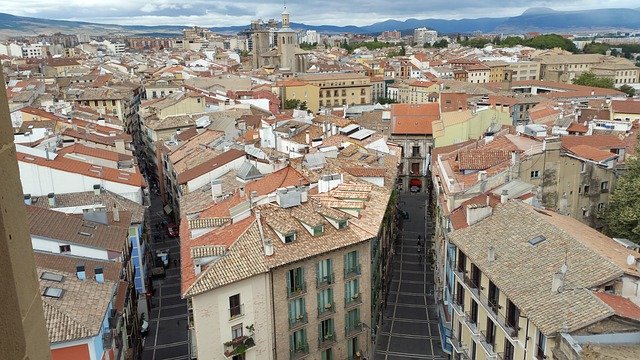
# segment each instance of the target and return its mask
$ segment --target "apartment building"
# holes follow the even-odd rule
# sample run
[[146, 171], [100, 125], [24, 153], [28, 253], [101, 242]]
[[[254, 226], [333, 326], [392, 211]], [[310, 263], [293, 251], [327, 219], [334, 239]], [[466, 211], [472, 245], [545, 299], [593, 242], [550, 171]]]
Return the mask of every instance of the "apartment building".
[[539, 62], [531, 61], [517, 61], [519, 62], [509, 63], [506, 69], [510, 74], [512, 82], [513, 81], [536, 80], [540, 79], [540, 68], [541, 66]]
[[315, 113], [319, 111], [323, 107], [327, 105], [331, 105], [332, 103], [320, 98], [321, 91], [319, 86], [303, 81], [293, 79], [277, 82], [272, 89], [273, 93], [277, 95], [281, 99], [281, 103], [283, 107], [287, 100], [297, 100], [306, 104], [307, 109]]
[[[519, 201], [505, 201], [494, 208], [477, 206], [468, 210], [475, 213], [475, 223], [450, 233], [446, 260], [445, 299], [451, 310], [451, 332], [448, 340], [455, 358], [488, 359], [524, 359], [569, 358], [582, 350], [581, 346], [566, 346], [568, 342], [585, 344], [576, 339], [586, 335], [598, 342], [596, 334], [614, 334], [624, 336], [638, 330], [638, 307], [622, 296], [621, 285], [627, 276], [623, 269], [586, 243], [602, 242], [606, 237], [574, 220], [552, 212], [536, 209]], [[628, 250], [610, 240], [609, 245], [622, 251]], [[621, 302], [628, 306], [629, 314], [621, 311]]]
[[417, 43], [417, 46], [422, 46], [426, 44], [432, 44], [436, 41], [438, 36], [437, 31], [433, 30], [429, 30], [424, 27], [420, 28], [414, 29], [414, 42]]
[[502, 61], [486, 61], [482, 63], [489, 68], [489, 82], [503, 82], [509, 79], [504, 75], [508, 75], [508, 71], [509, 63]]
[[397, 96], [394, 100], [402, 103], [415, 104], [422, 104], [434, 102], [437, 102], [439, 98], [440, 85], [435, 82], [415, 80], [408, 83], [398, 84], [397, 87]]
[[427, 175], [429, 154], [434, 145], [432, 123], [440, 119], [440, 111], [438, 103], [416, 104], [391, 104], [391, 134], [389, 140], [402, 147], [402, 163], [398, 183], [404, 191], [426, 191], [428, 182]]
[[[275, 173], [250, 183], [224, 200], [201, 212], [197, 218], [182, 218], [181, 230], [182, 248], [182, 295], [189, 299], [192, 346], [199, 359], [217, 359], [223, 357], [239, 359], [299, 359], [304, 358], [327, 359], [363, 359], [372, 356], [371, 333], [381, 314], [390, 274], [389, 250], [394, 237], [393, 216], [384, 218], [384, 213], [394, 209], [390, 197], [394, 182], [396, 161], [390, 157], [381, 186], [372, 184], [346, 173], [332, 173], [344, 166], [350, 166], [362, 155], [356, 154], [328, 160], [323, 168], [303, 171], [317, 180], [308, 185], [300, 185], [301, 174], [291, 169], [284, 178]], [[220, 341], [210, 341], [212, 335]]]
[[639, 79], [640, 69], [636, 66], [634, 62], [624, 59], [616, 58], [616, 61], [604, 62], [592, 66], [591, 71], [597, 76], [612, 79], [615, 85], [617, 85], [637, 83]]
[[640, 121], [640, 101], [636, 101], [631, 99], [623, 100], [611, 100], [610, 110], [611, 114], [609, 119], [616, 121], [621, 121], [627, 123], [633, 122]]
[[118, 125], [122, 125], [129, 134], [133, 133], [137, 126], [138, 119], [137, 114], [143, 92], [141, 84], [130, 84], [130, 86], [114, 86], [97, 88], [75, 89], [69, 89], [66, 94], [66, 99], [73, 102], [78, 106], [84, 106], [96, 111], [101, 114], [116, 116], [120, 122]]
[[319, 107], [328, 107], [361, 104], [369, 104], [371, 99], [371, 81], [369, 77], [355, 73], [329, 73], [325, 74], [309, 74], [297, 77], [300, 80], [317, 87], [318, 103]]

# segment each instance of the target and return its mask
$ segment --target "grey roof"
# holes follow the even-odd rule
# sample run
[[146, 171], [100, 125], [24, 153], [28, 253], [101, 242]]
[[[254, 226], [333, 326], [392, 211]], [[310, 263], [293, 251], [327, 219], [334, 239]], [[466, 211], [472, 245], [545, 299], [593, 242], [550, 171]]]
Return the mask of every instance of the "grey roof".
[[305, 155], [304, 160], [304, 166], [311, 170], [321, 168], [326, 164], [326, 160], [325, 155], [324, 153], [321, 153], [317, 152], [319, 153], [314, 153]]
[[534, 185], [524, 182], [520, 180], [514, 179], [503, 185], [492, 190], [492, 194], [499, 196], [501, 195], [503, 190], [507, 190], [508, 199], [513, 199], [519, 197], [523, 195], [531, 192], [535, 187]]
[[255, 166], [248, 161], [245, 161], [241, 166], [237, 172], [237, 176], [241, 179], [246, 181], [249, 180], [256, 179], [262, 177], [263, 175]]
[[[492, 215], [469, 227], [455, 231], [450, 234], [450, 239], [501, 291], [508, 298], [520, 309], [522, 315], [525, 316], [545, 334], [550, 335], [560, 332], [565, 327], [571, 332], [602, 320], [613, 315], [612, 309], [594, 295], [592, 289], [621, 277], [623, 272], [619, 267], [583, 244], [581, 239], [575, 235], [581, 231], [571, 232], [557, 225], [552, 219], [563, 216], [553, 213], [540, 211], [520, 201], [510, 201], [496, 207]], [[564, 291], [557, 293], [551, 291], [553, 277], [565, 262], [568, 266], [564, 282]], [[487, 250], [491, 247], [495, 248], [495, 261], [488, 262]], [[545, 240], [534, 246], [529, 241], [538, 236], [544, 236]], [[581, 223], [574, 226], [586, 226]]]

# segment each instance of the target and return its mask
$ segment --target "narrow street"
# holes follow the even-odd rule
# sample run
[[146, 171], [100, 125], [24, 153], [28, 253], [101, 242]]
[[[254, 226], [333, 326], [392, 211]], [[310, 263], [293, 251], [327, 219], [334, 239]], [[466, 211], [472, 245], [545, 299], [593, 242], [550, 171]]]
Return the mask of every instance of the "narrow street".
[[[441, 348], [436, 309], [433, 293], [434, 289], [433, 277], [429, 257], [424, 254], [432, 245], [430, 236], [425, 243], [425, 234], [432, 234], [430, 216], [425, 209], [428, 194], [418, 193], [402, 193], [399, 199], [400, 203], [399, 208], [409, 213], [409, 218], [404, 220], [402, 235], [402, 241], [398, 247], [393, 261], [394, 265], [393, 276], [387, 306], [384, 313], [383, 322], [377, 337], [374, 360], [425, 359], [445, 359], [446, 357]], [[420, 236], [421, 252], [418, 254], [418, 236]]]
[[[151, 243], [152, 251], [168, 251], [170, 255], [169, 265], [167, 269], [165, 278], [152, 280], [155, 291], [151, 304], [149, 320], [149, 331], [144, 340], [143, 360], [178, 360], [189, 359], [188, 352], [188, 333], [187, 329], [188, 323], [187, 318], [188, 314], [186, 301], [180, 298], [180, 266], [173, 261], [179, 259], [179, 238], [169, 238], [163, 221], [168, 221], [162, 210], [162, 203], [159, 196], [151, 195], [152, 203], [150, 209], [151, 225]], [[159, 236], [158, 241], [154, 240], [155, 236]], [[161, 225], [156, 229], [156, 223]]]

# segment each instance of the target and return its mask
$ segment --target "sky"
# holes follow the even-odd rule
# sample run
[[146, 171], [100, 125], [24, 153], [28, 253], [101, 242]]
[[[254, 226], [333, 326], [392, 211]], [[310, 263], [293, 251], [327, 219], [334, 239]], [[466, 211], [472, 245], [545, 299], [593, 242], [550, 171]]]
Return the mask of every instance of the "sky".
[[[230, 1], [206, 0], [64, 0], [0, 0], [0, 11], [16, 15], [52, 19], [85, 21], [98, 23], [128, 25], [194, 25], [210, 27], [241, 25], [248, 25], [252, 19], [262, 19], [279, 18], [283, 8], [283, 2], [268, 0], [238, 0]], [[571, 10], [609, 8], [640, 8], [640, 0], [576, 0], [550, 1], [528, 0], [430, 0], [426, 1], [406, 0], [328, 0], [320, 1], [298, 0], [288, 0], [286, 6], [291, 15], [292, 22], [300, 22], [311, 25], [351, 25], [362, 26], [389, 19], [402, 20], [413, 18], [423, 19], [428, 18], [450, 19], [515, 16], [520, 14], [530, 7], [548, 7], [558, 10]]]

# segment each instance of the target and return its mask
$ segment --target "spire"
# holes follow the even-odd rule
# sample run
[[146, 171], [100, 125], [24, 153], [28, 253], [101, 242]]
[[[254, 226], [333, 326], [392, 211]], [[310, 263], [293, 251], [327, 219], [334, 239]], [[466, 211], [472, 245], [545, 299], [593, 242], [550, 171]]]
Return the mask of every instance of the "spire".
[[286, 0], [284, 0], [284, 8], [282, 14], [282, 28], [290, 28], [289, 13], [287, 10], [286, 4]]

